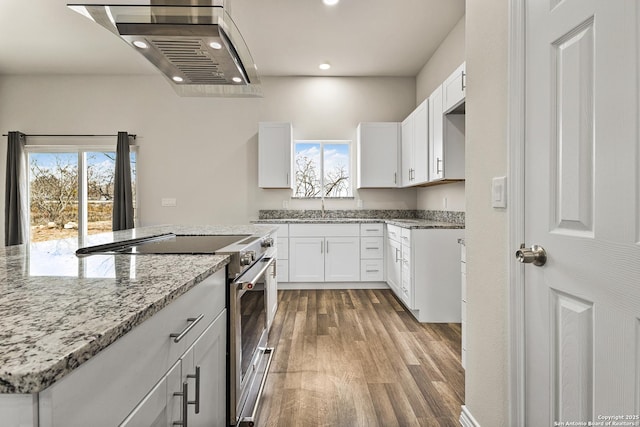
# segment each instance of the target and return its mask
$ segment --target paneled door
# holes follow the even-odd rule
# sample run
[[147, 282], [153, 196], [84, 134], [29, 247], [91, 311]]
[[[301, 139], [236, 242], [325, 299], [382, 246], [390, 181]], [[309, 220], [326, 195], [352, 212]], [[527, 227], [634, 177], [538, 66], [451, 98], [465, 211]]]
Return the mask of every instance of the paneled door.
[[[638, 122], [638, 59], [640, 3], [636, 0], [526, 0], [525, 230], [526, 249], [538, 244], [547, 251], [546, 265], [525, 265], [525, 425], [531, 427], [561, 425], [553, 422], [577, 422], [604, 421], [613, 416], [628, 417], [618, 421], [638, 421], [640, 395], [640, 184]], [[534, 253], [524, 252], [528, 259], [534, 260]]]

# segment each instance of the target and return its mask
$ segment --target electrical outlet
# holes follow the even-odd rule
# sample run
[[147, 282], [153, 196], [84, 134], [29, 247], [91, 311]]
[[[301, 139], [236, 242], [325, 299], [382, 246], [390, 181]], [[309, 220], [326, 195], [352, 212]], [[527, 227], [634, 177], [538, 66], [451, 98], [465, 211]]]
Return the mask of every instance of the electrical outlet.
[[448, 202], [447, 197], [444, 197], [443, 200], [443, 209], [445, 209], [446, 210], [448, 206]]
[[362, 209], [363, 207], [363, 200], [359, 199], [357, 201], [357, 207], [358, 209]]
[[289, 201], [287, 200], [283, 200], [282, 204], [282, 208], [284, 209], [288, 209], [289, 207]]
[[506, 193], [506, 177], [502, 176], [503, 177], [496, 177], [492, 179], [492, 207], [497, 208], [507, 208]]
[[176, 207], [177, 205], [177, 199], [175, 198], [162, 198], [161, 201], [161, 206], [164, 207]]

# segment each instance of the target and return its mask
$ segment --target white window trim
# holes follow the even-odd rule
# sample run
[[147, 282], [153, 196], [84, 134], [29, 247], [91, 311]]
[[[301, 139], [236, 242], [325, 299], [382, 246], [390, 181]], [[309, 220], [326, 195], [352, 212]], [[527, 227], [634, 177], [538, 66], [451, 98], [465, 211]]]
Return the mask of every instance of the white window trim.
[[[354, 199], [354, 191], [352, 175], [353, 167], [353, 145], [352, 140], [339, 140], [317, 139], [312, 139], [308, 140], [293, 140], [293, 151], [292, 162], [293, 178], [292, 183], [294, 187], [292, 191], [292, 199], [303, 200], [320, 200], [329, 199], [333, 200], [348, 199]], [[296, 171], [296, 145], [299, 144], [321, 144], [320, 165], [321, 187], [320, 196], [316, 197], [303, 197], [295, 195]], [[349, 196], [324, 196], [324, 146], [328, 144], [343, 144], [348, 146], [349, 159], [348, 163], [349, 169]]]

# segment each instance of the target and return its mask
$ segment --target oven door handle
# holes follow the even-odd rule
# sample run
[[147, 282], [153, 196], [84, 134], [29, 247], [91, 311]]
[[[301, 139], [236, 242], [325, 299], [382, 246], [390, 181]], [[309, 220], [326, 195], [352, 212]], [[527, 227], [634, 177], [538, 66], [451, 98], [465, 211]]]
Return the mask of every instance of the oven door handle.
[[257, 262], [243, 274], [234, 281], [234, 285], [240, 290], [249, 290], [253, 288], [259, 280], [265, 273], [268, 268], [275, 262], [275, 258], [264, 257]]

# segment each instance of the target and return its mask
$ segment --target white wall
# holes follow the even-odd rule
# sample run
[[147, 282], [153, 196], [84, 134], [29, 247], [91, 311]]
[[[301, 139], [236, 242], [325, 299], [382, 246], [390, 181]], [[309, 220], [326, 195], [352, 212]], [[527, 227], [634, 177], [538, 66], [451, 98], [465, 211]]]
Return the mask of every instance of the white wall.
[[[28, 133], [65, 133], [110, 134], [122, 130], [137, 134], [139, 149], [138, 172], [139, 216], [143, 225], [163, 223], [206, 223], [229, 224], [243, 223], [256, 218], [259, 208], [282, 208], [282, 200], [290, 198], [287, 191], [258, 189], [257, 184], [257, 125], [259, 121], [292, 121], [296, 138], [350, 139], [354, 141], [353, 166], [355, 171], [355, 148], [356, 126], [361, 121], [400, 121], [413, 109], [415, 100], [415, 78], [264, 78], [264, 99], [180, 98], [160, 76], [1, 76], [0, 81], [0, 130], [18, 130]], [[362, 190], [354, 195], [363, 200], [365, 208], [416, 209], [416, 189], [399, 190]], [[327, 203], [327, 208], [356, 208], [356, 199]], [[0, 185], [4, 187], [6, 148], [0, 151]], [[160, 207], [162, 197], [176, 197], [176, 208]], [[293, 201], [289, 207], [320, 207], [319, 201], [304, 202]], [[4, 197], [0, 203], [0, 215], [4, 214]]]
[[[455, 26], [422, 69], [416, 79], [416, 103], [418, 104], [428, 97], [465, 59], [465, 16]], [[417, 209], [430, 210], [440, 210], [465, 211], [465, 183], [455, 183], [417, 189]]]
[[506, 210], [491, 208], [491, 177], [507, 175], [507, 64], [508, 2], [501, 0], [487, 0], [482, 2], [467, 2], [466, 19], [467, 72], [466, 113], [466, 193], [467, 293], [468, 345], [465, 400], [472, 414], [482, 426], [508, 426], [508, 292], [507, 260], [512, 258], [508, 253], [508, 219]]

